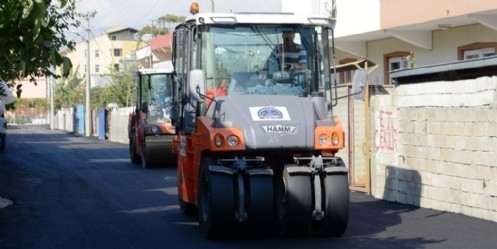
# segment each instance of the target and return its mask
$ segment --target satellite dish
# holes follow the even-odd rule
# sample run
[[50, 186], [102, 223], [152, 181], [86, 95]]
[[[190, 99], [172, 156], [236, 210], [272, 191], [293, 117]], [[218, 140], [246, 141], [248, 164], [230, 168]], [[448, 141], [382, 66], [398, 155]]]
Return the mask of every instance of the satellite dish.
[[365, 90], [366, 85], [367, 87], [367, 71], [364, 69], [357, 69], [354, 74], [352, 82], [352, 94], [355, 98], [353, 99], [364, 100]]

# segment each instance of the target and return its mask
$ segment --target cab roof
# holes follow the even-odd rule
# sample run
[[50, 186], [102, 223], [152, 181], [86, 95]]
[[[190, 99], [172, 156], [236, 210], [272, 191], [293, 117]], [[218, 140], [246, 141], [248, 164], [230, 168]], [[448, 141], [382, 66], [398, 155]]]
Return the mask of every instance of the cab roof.
[[293, 13], [277, 12], [279, 13], [269, 12], [256, 13], [250, 12], [245, 13], [201, 13], [188, 17], [184, 22], [194, 22], [198, 25], [213, 24], [222, 24], [226, 25], [243, 24], [294, 24], [307, 25], [326, 26], [330, 26], [330, 19], [328, 16], [320, 15], [296, 15]]

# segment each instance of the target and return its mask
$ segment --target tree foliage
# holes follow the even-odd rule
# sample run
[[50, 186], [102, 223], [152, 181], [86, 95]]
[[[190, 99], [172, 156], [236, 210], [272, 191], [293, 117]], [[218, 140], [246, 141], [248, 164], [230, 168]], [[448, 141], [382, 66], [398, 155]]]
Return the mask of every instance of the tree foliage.
[[[109, 85], [92, 87], [90, 94], [90, 98], [91, 108], [105, 107], [112, 103], [116, 104], [121, 107], [131, 106], [134, 105], [136, 97], [135, 89], [136, 89], [134, 76], [138, 66], [131, 66], [125, 71], [115, 73], [111, 75], [111, 81]], [[74, 70], [68, 77], [60, 77], [55, 89], [54, 100], [56, 109], [73, 107], [77, 104], [84, 104], [86, 100], [86, 82], [84, 78], [78, 74], [78, 70]]]
[[64, 36], [64, 33], [70, 29], [79, 27], [80, 23], [76, 18], [75, 0], [1, 0], [0, 6], [0, 78], [12, 85], [15, 80], [28, 78], [36, 84], [35, 78], [53, 75], [58, 76], [51, 72], [51, 67], [59, 67], [63, 68], [62, 75], [68, 75], [72, 66], [70, 60], [59, 53], [62, 48], [73, 49], [75, 44]]
[[21, 109], [25, 109], [29, 108], [34, 109], [41, 113], [46, 113], [47, 109], [49, 108], [49, 104], [45, 98], [29, 98], [25, 99], [19, 99], [19, 100], [15, 102], [16, 108], [17, 110]]
[[152, 26], [148, 25], [144, 26], [138, 33], [140, 37], [146, 34], [150, 34], [154, 36], [162, 35], [170, 33], [171, 27], [174, 24], [182, 22], [187, 18], [183, 16], [178, 16], [170, 14], [166, 14], [166, 15], [160, 17], [155, 20], [152, 21], [153, 25]]
[[165, 27], [165, 24], [168, 24], [168, 29], [171, 29], [171, 25], [177, 23], [178, 23], [182, 22], [187, 18], [183, 16], [178, 16], [170, 14], [166, 14], [165, 16], [162, 16], [157, 19], [158, 23], [158, 24], [162, 24], [163, 27]]
[[140, 40], [143, 35], [150, 34], [155, 37], [156, 36], [167, 34], [169, 33], [169, 29], [154, 27], [147, 25], [143, 27], [142, 28], [142, 29], [138, 31], [138, 35], [140, 36]]
[[131, 66], [124, 71], [115, 73], [112, 76], [111, 82], [109, 85], [101, 87], [96, 87], [92, 88], [91, 96], [92, 98], [91, 102], [94, 107], [104, 107], [109, 104], [114, 103], [121, 107], [131, 106], [134, 105], [136, 98], [136, 92], [135, 94], [136, 86], [135, 79], [134, 77], [137, 70], [137, 66]]
[[55, 87], [55, 92], [54, 97], [55, 107], [56, 109], [65, 108], [71, 107], [78, 103], [82, 104], [85, 100], [85, 88], [84, 79], [78, 74], [78, 70], [74, 70], [68, 77], [63, 77], [59, 78], [58, 82]]

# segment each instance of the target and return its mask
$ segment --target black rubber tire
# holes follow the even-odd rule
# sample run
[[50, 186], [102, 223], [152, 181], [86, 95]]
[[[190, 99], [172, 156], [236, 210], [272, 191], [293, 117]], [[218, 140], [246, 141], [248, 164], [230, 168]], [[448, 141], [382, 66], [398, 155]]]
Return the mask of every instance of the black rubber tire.
[[323, 221], [317, 221], [313, 223], [313, 229], [318, 235], [325, 236], [332, 236], [339, 237], [344, 233], [347, 227], [348, 223], [350, 195], [348, 179], [348, 175], [344, 174], [336, 174], [334, 175], [327, 175], [324, 180], [324, 187], [325, 205], [324, 209], [325, 213], [325, 217]]
[[285, 236], [302, 236], [307, 234], [311, 218], [312, 210], [312, 191], [310, 175], [290, 175], [285, 166], [285, 168], [279, 177], [276, 177], [275, 194], [276, 227], [278, 234]]
[[251, 175], [249, 182], [248, 215], [249, 228], [252, 234], [266, 236], [274, 233], [274, 206], [273, 183], [272, 176], [268, 175]]
[[139, 164], [141, 162], [141, 158], [140, 155], [137, 154], [135, 148], [135, 140], [134, 136], [132, 136], [129, 141], [129, 155], [131, 163], [135, 164]]
[[210, 160], [203, 160], [201, 167], [201, 171], [198, 188], [198, 215], [200, 231], [204, 238], [209, 239], [218, 239], [232, 234], [235, 224], [235, 213], [233, 177], [232, 175], [215, 172], [210, 172], [208, 168]]

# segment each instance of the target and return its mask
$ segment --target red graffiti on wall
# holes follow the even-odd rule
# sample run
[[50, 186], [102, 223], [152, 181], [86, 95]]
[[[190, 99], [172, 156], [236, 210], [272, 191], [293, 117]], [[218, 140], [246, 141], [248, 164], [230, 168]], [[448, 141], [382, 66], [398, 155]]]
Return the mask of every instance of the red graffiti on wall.
[[376, 128], [374, 136], [374, 141], [376, 152], [381, 150], [395, 152], [397, 149], [397, 131], [393, 124], [392, 115], [392, 111], [384, 111], [380, 111], [377, 119]]

